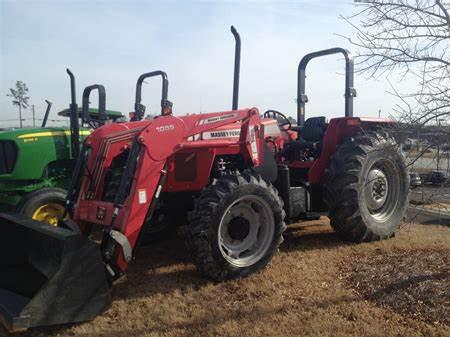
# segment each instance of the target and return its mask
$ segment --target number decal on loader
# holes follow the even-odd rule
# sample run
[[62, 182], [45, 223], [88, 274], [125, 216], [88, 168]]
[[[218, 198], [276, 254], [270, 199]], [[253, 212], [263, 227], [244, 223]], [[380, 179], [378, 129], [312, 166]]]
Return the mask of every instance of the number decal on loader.
[[175, 128], [173, 124], [168, 124], [170, 125], [165, 125], [157, 127], [156, 128], [157, 131], [160, 132], [164, 132], [174, 130]]

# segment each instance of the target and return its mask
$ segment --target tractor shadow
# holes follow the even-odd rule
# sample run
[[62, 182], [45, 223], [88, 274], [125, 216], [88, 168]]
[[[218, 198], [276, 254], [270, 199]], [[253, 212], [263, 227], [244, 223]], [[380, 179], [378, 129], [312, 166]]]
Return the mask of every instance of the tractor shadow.
[[353, 243], [346, 242], [339, 238], [329, 224], [329, 220], [322, 218], [318, 220], [310, 221], [289, 225], [284, 234], [284, 241], [280, 247], [280, 252], [301, 251], [310, 251], [326, 249], [328, 250], [344, 246], [353, 245]]
[[[174, 238], [147, 246], [142, 248], [135, 261], [132, 262], [125, 278], [113, 286], [113, 300], [136, 298], [141, 298], [145, 296], [152, 296], [158, 294], [167, 294], [175, 291], [199, 290], [205, 286], [214, 282], [205, 278], [198, 272], [193, 264], [185, 244], [183, 230]], [[321, 220], [288, 226], [284, 236], [285, 240], [280, 247], [280, 252], [321, 250], [325, 249], [329, 250], [349, 244], [339, 239], [328, 224], [328, 221]]]
[[443, 226], [450, 227], [450, 218], [446, 218], [440, 217], [436, 219], [432, 219], [425, 221], [422, 223], [420, 224], [427, 225], [438, 225]]
[[113, 286], [113, 300], [121, 299], [140, 298], [144, 296], [151, 296], [157, 294], [166, 294], [176, 290], [182, 291], [186, 289], [193, 289], [197, 290], [210, 282], [197, 273], [194, 266], [191, 262], [188, 251], [182, 238], [178, 237], [148, 246], [142, 248], [135, 261], [132, 262], [125, 278]]

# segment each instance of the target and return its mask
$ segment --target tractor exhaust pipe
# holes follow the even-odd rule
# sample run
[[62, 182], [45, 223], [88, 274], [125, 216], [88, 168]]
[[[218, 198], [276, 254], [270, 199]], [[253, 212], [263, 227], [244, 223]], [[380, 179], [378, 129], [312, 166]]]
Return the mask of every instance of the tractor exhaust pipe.
[[314, 58], [340, 53], [344, 55], [346, 64], [345, 69], [345, 117], [353, 117], [353, 97], [356, 97], [356, 91], [354, 87], [354, 64], [352, 55], [348, 50], [341, 48], [333, 48], [310, 53], [304, 56], [301, 60], [298, 67], [298, 74], [297, 81], [298, 79], [297, 96], [297, 122], [299, 126], [303, 126], [305, 119], [305, 104], [309, 101], [305, 91], [306, 67], [310, 60]]
[[47, 121], [50, 111], [52, 104], [53, 103], [47, 100], [44, 101], [47, 103], [47, 106], [43, 121], [41, 126], [43, 129], [46, 125]]
[[137, 121], [141, 120], [144, 116], [146, 108], [145, 105], [141, 104], [142, 96], [142, 85], [145, 79], [157, 76], [161, 76], [162, 80], [161, 106], [161, 115], [168, 115], [172, 113], [172, 108], [173, 104], [168, 99], [168, 87], [169, 83], [167, 74], [163, 71], [159, 70], [140, 75], [137, 81], [136, 85], [135, 108], [134, 116], [131, 119], [131, 121]]
[[78, 158], [80, 151], [80, 132], [79, 128], [80, 128], [78, 116], [78, 106], [76, 102], [76, 96], [75, 77], [71, 71], [67, 67], [66, 71], [70, 78], [71, 102], [70, 107], [69, 105], [70, 111], [70, 126], [71, 142], [72, 158], [74, 159]]
[[235, 50], [234, 67], [233, 90], [232, 106], [232, 110], [237, 110], [238, 108], [239, 92], [240, 61], [241, 51], [241, 41], [240, 36], [235, 27], [231, 25], [231, 31], [235, 39]]

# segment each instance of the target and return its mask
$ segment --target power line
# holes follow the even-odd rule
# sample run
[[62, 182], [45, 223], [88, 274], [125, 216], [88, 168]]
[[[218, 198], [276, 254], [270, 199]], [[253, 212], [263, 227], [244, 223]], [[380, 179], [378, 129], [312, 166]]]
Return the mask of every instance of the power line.
[[[7, 122], [14, 121], [18, 121], [21, 119], [6, 119], [4, 120], [0, 120], [0, 122]], [[25, 119], [23, 118], [20, 120], [25, 121]]]
[[35, 127], [35, 119], [36, 121], [35, 116], [35, 106], [33, 103], [32, 108], [32, 113], [33, 127]]
[[[68, 119], [48, 119], [48, 121], [57, 122], [68, 122]], [[19, 121], [19, 119], [3, 119], [5, 120], [0, 120], [0, 122], [10, 122]], [[40, 118], [35, 118], [35, 121], [41, 121], [44, 119]], [[22, 121], [26, 121], [30, 119], [27, 119], [23, 118]]]

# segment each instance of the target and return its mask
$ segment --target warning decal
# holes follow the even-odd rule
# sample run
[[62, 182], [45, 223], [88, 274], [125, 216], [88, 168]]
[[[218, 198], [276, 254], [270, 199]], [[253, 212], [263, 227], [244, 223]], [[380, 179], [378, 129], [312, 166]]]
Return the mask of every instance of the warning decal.
[[143, 204], [147, 203], [147, 197], [146, 190], [144, 189], [139, 189], [138, 192], [138, 196], [139, 204]]

